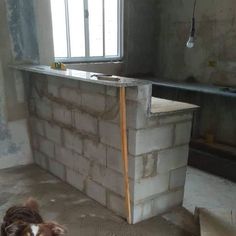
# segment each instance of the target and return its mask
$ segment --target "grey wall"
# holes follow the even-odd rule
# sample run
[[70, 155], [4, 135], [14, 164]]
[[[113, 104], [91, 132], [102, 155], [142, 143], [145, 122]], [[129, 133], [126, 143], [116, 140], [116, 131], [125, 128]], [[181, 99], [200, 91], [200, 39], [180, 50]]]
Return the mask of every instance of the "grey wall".
[[9, 64], [25, 61], [33, 61], [37, 60], [37, 47], [34, 42], [35, 36], [31, 26], [33, 21], [32, 14], [32, 10], [30, 1], [24, 1], [0, 0], [0, 35], [1, 39], [0, 46], [0, 168], [5, 168], [20, 164], [31, 163], [31, 152], [29, 143], [29, 139], [27, 127], [27, 109], [24, 91], [24, 83], [21, 74], [9, 69]]
[[[235, 0], [211, 0], [197, 1], [196, 16], [196, 37], [196, 46], [192, 49], [187, 49], [185, 46], [190, 28], [193, 0], [157, 0], [158, 26], [157, 27], [158, 37], [156, 53], [156, 59], [155, 74], [160, 78], [176, 80], [184, 80], [190, 76], [196, 77], [197, 81], [205, 83], [213, 83], [231, 85], [236, 85], [236, 81], [235, 77], [236, 73], [236, 46], [235, 42], [236, 38], [236, 10], [235, 12], [236, 4]], [[215, 66], [210, 66], [209, 62], [214, 61]]]
[[155, 64], [156, 45], [157, 33], [156, 29], [157, 25], [156, 16], [157, 15], [156, 8], [156, 0], [125, 0], [124, 3], [124, 71], [126, 75], [130, 75], [151, 74], [154, 72]]
[[183, 81], [190, 77], [194, 77], [198, 82], [223, 85], [232, 85], [236, 86], [236, 46], [235, 42], [236, 38], [236, 4], [235, 0], [205, 0], [203, 1], [197, 0], [196, 17], [196, 41], [194, 49], [187, 49], [185, 45], [188, 38], [191, 25], [192, 12], [193, 8], [193, 0], [127, 0], [125, 3], [125, 24], [124, 51], [125, 73], [129, 75], [149, 74], [154, 75], [159, 79]]
[[10, 36], [12, 45], [14, 60], [18, 61], [22, 61], [37, 62], [39, 58], [38, 46], [36, 33], [35, 20], [33, 1], [31, 0], [17, 0], [19, 1], [11, 0], [5, 0], [6, 4], [7, 15], [8, 23], [8, 27], [10, 32]]

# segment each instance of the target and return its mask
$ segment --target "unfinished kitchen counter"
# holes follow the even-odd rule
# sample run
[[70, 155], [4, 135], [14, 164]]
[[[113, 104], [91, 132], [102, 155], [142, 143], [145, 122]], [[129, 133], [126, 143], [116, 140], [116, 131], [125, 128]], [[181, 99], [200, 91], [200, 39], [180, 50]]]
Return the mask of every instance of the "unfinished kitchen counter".
[[14, 66], [15, 69], [29, 72], [27, 77], [28, 85], [29, 108], [32, 146], [35, 162], [42, 167], [86, 194], [108, 208], [120, 215], [126, 217], [124, 177], [122, 158], [122, 146], [120, 126], [120, 114], [119, 91], [120, 87], [126, 87], [127, 125], [130, 203], [132, 216], [131, 223], [136, 223], [167, 211], [182, 204], [184, 191], [185, 179], [188, 156], [188, 145], [190, 140], [193, 112], [197, 107], [190, 104], [175, 102], [151, 97], [152, 87], [151, 82], [120, 77], [113, 80], [98, 79], [97, 74], [72, 70], [62, 71], [53, 70], [45, 66], [30, 66]]

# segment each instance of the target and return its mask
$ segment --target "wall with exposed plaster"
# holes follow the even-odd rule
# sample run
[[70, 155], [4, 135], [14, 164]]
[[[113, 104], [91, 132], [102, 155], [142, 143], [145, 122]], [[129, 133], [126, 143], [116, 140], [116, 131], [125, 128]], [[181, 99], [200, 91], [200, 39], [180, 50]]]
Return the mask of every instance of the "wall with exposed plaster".
[[36, 36], [34, 32], [33, 14], [31, 1], [24, 0], [20, 1], [6, 0], [0, 0], [0, 33], [1, 37], [0, 52], [0, 169], [20, 165], [27, 164], [32, 162], [32, 157], [29, 138], [27, 120], [28, 115], [24, 88], [25, 86], [21, 73], [9, 69], [9, 64], [21, 62], [36, 62], [38, 59], [38, 51], [36, 42]]
[[197, 1], [196, 16], [196, 41], [194, 49], [187, 49], [185, 45], [189, 34], [191, 23], [193, 4], [193, 0], [169, 0], [171, 1], [161, 0], [157, 2], [157, 28], [158, 36], [156, 54], [156, 62], [155, 73], [159, 78], [166, 79], [183, 81], [190, 77], [194, 77], [198, 82], [228, 85], [236, 85], [236, 46], [235, 42], [236, 38], [236, 14], [235, 10], [236, 4], [235, 0], [227, 0], [223, 1], [217, 0], [213, 0]]
[[124, 60], [123, 58], [124, 66], [124, 73], [129, 76], [133, 76], [152, 75], [155, 70], [156, 44], [157, 36], [157, 23], [156, 18], [157, 14], [156, 10], [157, 0], [125, 0], [124, 3]]

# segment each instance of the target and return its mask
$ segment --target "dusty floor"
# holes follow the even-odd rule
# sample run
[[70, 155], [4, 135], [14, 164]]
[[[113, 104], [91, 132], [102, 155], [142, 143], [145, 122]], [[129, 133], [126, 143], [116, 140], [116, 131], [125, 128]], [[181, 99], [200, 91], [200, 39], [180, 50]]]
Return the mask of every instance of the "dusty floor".
[[[183, 230], [179, 227], [169, 222], [160, 216], [133, 226], [127, 225], [125, 221], [118, 217], [114, 214], [72, 187], [62, 182], [56, 178], [42, 170], [36, 166], [31, 166], [15, 168], [0, 171], [0, 220], [6, 209], [12, 205], [21, 202], [29, 196], [34, 196], [39, 200], [41, 207], [41, 214], [48, 220], [55, 220], [67, 226], [69, 230], [68, 236], [122, 236], [165, 236], [190, 236], [191, 234]], [[192, 210], [197, 206], [218, 207], [229, 207], [236, 206], [236, 184], [204, 173], [190, 168], [189, 167], [187, 177], [185, 199], [184, 205], [187, 209]]]

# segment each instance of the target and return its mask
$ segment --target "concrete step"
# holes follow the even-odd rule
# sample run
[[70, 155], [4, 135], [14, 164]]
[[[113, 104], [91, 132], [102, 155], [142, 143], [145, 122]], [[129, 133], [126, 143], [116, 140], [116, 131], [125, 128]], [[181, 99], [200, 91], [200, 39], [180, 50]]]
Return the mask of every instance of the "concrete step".
[[196, 217], [199, 219], [200, 229], [201, 236], [235, 236], [236, 234], [236, 210], [218, 209], [212, 209], [200, 208], [196, 210]]
[[199, 236], [200, 234], [199, 222], [197, 221], [196, 220], [193, 214], [183, 207], [178, 207], [167, 213], [161, 216], [164, 218], [164, 219], [179, 227], [180, 228], [194, 236]]

